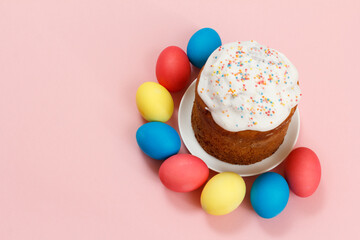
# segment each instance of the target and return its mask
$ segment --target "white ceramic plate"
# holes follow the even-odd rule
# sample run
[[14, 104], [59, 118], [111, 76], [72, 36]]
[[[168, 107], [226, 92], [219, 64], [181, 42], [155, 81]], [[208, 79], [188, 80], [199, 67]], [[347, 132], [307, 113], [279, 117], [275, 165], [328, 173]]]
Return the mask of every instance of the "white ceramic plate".
[[235, 165], [221, 161], [205, 152], [197, 141], [191, 125], [191, 115], [193, 104], [195, 97], [195, 80], [188, 88], [181, 100], [178, 113], [178, 121], [180, 133], [183, 141], [190, 153], [202, 159], [207, 165], [211, 169], [217, 172], [226, 172], [228, 171], [237, 173], [242, 176], [250, 176], [260, 174], [276, 167], [286, 158], [293, 148], [298, 138], [300, 127], [300, 117], [298, 108], [293, 116], [283, 143], [273, 155], [257, 163], [249, 165]]

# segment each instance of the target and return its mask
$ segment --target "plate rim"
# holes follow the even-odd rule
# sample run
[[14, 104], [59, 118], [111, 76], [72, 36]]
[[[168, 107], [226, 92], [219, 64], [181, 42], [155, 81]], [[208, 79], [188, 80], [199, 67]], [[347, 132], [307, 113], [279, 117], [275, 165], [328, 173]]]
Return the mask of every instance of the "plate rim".
[[[211, 162], [214, 161], [221, 165], [229, 171], [237, 173], [244, 177], [253, 176], [272, 170], [283, 162], [292, 150], [297, 142], [300, 130], [300, 117], [299, 108], [297, 108], [293, 116], [296, 117], [295, 122], [293, 118], [288, 130], [283, 143], [280, 146], [275, 153], [259, 162], [253, 164], [247, 165], [238, 165], [227, 163], [216, 158], [206, 153], [202, 147], [198, 144], [201, 149], [195, 152], [193, 147], [189, 146], [190, 144], [189, 136], [183, 132], [186, 127], [192, 134], [194, 139], [198, 143], [195, 137], [191, 124], [191, 109], [190, 112], [190, 125], [183, 123], [184, 114], [188, 113], [184, 111], [184, 101], [194, 101], [195, 97], [195, 92], [191, 88], [195, 88], [196, 78], [188, 87], [181, 99], [178, 111], [178, 124], [180, 135], [185, 146], [189, 152], [193, 155], [200, 157], [206, 164], [208, 168], [216, 172], [225, 172], [221, 168], [212, 166]], [[281, 158], [273, 160], [271, 159], [276, 157], [276, 153], [280, 151], [287, 154], [282, 154]], [[293, 133], [292, 139], [286, 139], [290, 137], [290, 128]], [[254, 171], [249, 171], [255, 167], [260, 168], [260, 170]], [[270, 166], [261, 168], [261, 165]], [[192, 109], [193, 103], [188, 107]], [[286, 145], [282, 145], [286, 142], [284, 141], [288, 141]], [[247, 173], [246, 169], [250, 169]], [[263, 163], [267, 160], [267, 162]], [[198, 156], [203, 155], [205, 156]]]

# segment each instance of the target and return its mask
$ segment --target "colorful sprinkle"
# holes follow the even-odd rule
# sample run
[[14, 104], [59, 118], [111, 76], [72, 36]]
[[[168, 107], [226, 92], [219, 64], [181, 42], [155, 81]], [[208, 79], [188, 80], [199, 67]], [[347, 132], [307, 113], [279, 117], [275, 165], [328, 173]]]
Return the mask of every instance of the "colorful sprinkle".
[[205, 65], [201, 76], [207, 76], [208, 81], [202, 79], [201, 77], [198, 90], [206, 105], [213, 106], [211, 110], [212, 114], [221, 113], [223, 121], [222, 125], [224, 129], [230, 130], [236, 126], [237, 131], [243, 129], [274, 129], [274, 122], [279, 123], [286, 119], [291, 108], [298, 104], [301, 96], [300, 89], [297, 83], [297, 75], [294, 73], [293, 66], [287, 58], [280, 54], [275, 50], [261, 45], [252, 40], [248, 42], [238, 42], [227, 44], [222, 46], [210, 56], [211, 62]]

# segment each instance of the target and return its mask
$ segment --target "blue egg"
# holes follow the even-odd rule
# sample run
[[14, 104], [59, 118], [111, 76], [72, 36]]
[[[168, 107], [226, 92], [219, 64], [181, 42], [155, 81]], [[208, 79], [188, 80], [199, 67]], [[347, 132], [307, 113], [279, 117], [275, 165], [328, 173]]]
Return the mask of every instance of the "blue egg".
[[251, 189], [250, 196], [250, 200], [253, 208], [260, 217], [267, 218], [272, 218], [278, 215], [286, 207], [289, 197], [289, 187], [285, 179], [279, 174], [272, 172], [268, 172], [259, 176], [254, 182]]
[[209, 28], [205, 28], [198, 30], [190, 39], [187, 46], [187, 54], [190, 61], [193, 65], [199, 68], [202, 68], [213, 51], [222, 45], [222, 43], [220, 37], [217, 32], [213, 29]]
[[150, 157], [159, 160], [164, 160], [171, 156], [176, 154], [179, 152], [181, 145], [181, 141], [179, 135], [175, 129], [168, 125], [164, 123], [160, 122], [150, 122], [143, 125], [137, 130], [136, 135], [137, 142], [141, 150]]

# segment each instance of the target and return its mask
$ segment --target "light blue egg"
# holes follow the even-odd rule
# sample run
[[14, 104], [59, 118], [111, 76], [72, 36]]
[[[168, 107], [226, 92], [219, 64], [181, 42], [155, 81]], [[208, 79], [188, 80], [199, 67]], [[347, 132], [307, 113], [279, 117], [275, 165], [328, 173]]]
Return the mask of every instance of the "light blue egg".
[[268, 173], [261, 174], [254, 182], [251, 189], [250, 196], [251, 203], [253, 208], [260, 217], [267, 218], [272, 218], [276, 216], [283, 211], [287, 204], [289, 197], [289, 187], [285, 179], [279, 174], [272, 172], [266, 172]]
[[199, 30], [190, 38], [190, 39], [187, 46], [187, 54], [190, 61], [193, 65], [199, 68], [202, 68], [213, 51], [222, 45], [222, 43], [219, 35], [214, 29], [208, 28], [203, 28]]
[[176, 154], [179, 152], [181, 145], [181, 141], [179, 135], [175, 129], [168, 125], [164, 123], [160, 122], [150, 122], [143, 125], [137, 130], [136, 135], [137, 142], [141, 150], [147, 155], [152, 158], [159, 160], [164, 160], [171, 156]]

